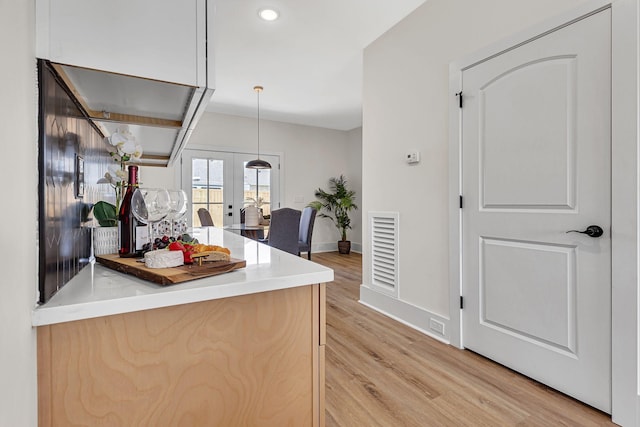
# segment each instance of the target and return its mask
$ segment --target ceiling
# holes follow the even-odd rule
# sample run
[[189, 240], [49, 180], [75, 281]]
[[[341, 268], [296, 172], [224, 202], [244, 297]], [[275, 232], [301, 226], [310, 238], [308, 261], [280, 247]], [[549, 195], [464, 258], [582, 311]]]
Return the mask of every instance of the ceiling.
[[[213, 37], [215, 50], [215, 92], [206, 111], [249, 117], [257, 117], [257, 96], [253, 89], [257, 84], [265, 87], [260, 96], [260, 118], [270, 120], [349, 131], [362, 125], [362, 54], [365, 47], [422, 4], [424, 0], [216, 0]], [[275, 9], [280, 13], [280, 18], [272, 22], [263, 21], [258, 16], [258, 11], [266, 6]]]

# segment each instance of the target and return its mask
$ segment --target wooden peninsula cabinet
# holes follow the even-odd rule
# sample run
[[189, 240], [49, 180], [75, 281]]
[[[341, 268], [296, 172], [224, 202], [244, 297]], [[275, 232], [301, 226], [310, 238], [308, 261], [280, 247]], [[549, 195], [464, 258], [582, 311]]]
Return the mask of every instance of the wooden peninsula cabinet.
[[[325, 284], [333, 279], [333, 271], [258, 243], [245, 242], [243, 238], [224, 231], [224, 243], [234, 251], [233, 242], [238, 241], [245, 250], [253, 244], [268, 252], [269, 265], [247, 261], [247, 269], [165, 288], [96, 265], [93, 272], [81, 271], [71, 289], [64, 288], [45, 305], [34, 310], [34, 324], [38, 329], [39, 426], [324, 426]], [[292, 285], [296, 281], [311, 281], [307, 284]]]

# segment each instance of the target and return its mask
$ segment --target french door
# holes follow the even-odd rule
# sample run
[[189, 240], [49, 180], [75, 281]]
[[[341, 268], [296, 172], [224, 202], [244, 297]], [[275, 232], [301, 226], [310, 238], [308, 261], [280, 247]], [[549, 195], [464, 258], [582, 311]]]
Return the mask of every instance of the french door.
[[182, 157], [182, 185], [189, 198], [190, 208], [188, 217], [192, 226], [201, 226], [197, 211], [201, 208], [205, 208], [210, 212], [215, 226], [224, 226], [240, 222], [240, 209], [244, 207], [247, 201], [259, 201], [264, 215], [269, 215], [272, 209], [279, 207], [279, 156], [261, 154], [261, 158], [271, 163], [273, 169], [248, 169], [244, 166], [249, 161], [256, 158], [255, 154], [224, 152], [200, 150], [184, 150]]

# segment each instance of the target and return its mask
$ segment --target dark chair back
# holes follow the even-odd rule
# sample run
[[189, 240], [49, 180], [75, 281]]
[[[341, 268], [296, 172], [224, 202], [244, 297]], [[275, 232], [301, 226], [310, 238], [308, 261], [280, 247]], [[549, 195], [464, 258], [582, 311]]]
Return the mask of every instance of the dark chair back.
[[210, 214], [208, 210], [204, 208], [200, 208], [199, 210], [198, 208], [198, 215], [200, 220], [201, 226], [214, 226], [214, 224]]
[[281, 208], [271, 212], [271, 216], [267, 243], [271, 246], [295, 255], [299, 253], [298, 241], [301, 212], [297, 210], [289, 208]]
[[303, 252], [307, 252], [308, 258], [310, 261], [311, 257], [311, 247], [312, 237], [315, 219], [316, 218], [317, 210], [311, 207], [307, 207], [302, 210], [299, 231], [299, 247], [298, 254]]

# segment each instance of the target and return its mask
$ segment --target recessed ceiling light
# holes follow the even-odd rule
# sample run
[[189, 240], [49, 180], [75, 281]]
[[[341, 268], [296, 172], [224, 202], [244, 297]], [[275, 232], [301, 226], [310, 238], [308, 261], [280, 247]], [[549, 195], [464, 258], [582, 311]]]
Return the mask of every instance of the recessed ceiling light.
[[279, 18], [279, 14], [277, 11], [273, 9], [266, 8], [264, 9], [260, 9], [258, 13], [259, 17], [264, 20], [269, 21], [273, 21]]

